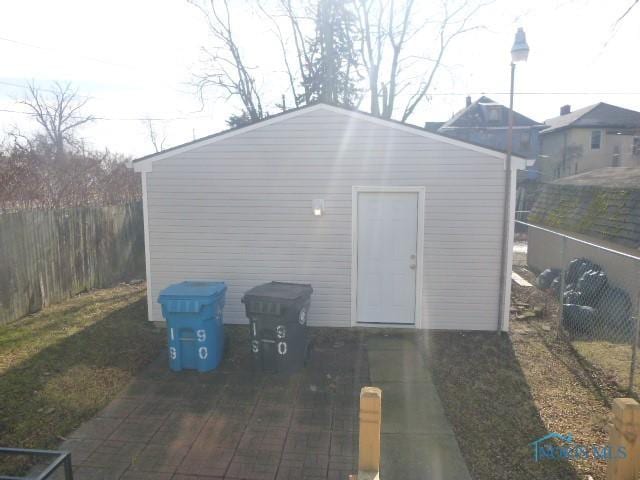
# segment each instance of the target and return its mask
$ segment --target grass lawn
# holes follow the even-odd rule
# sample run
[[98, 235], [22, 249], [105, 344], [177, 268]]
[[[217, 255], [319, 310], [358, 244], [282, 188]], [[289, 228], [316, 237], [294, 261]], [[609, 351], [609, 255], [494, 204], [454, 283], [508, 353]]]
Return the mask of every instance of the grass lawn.
[[[591, 364], [603, 371], [604, 375], [608, 376], [618, 385], [622, 388], [628, 387], [629, 383], [630, 370], [632, 355], [632, 345], [626, 344], [614, 343], [602, 340], [596, 340], [590, 341], [577, 339], [572, 341], [572, 344], [578, 353]], [[634, 377], [634, 386], [636, 393], [640, 385], [640, 372], [637, 368]]]
[[53, 448], [70, 432], [105, 406], [141, 368], [157, 357], [165, 341], [163, 332], [147, 322], [147, 316], [144, 286], [123, 285], [110, 289], [98, 290], [76, 296], [68, 301], [48, 308], [36, 314], [0, 326], [0, 445], [31, 448]]

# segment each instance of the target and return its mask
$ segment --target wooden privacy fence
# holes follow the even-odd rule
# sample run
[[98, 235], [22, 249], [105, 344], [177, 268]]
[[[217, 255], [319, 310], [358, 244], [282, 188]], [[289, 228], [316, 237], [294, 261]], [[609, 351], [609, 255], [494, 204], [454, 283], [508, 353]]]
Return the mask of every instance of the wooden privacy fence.
[[129, 204], [99, 207], [84, 207], [49, 210], [29, 210], [0, 214], [0, 323], [4, 323], [37, 311], [49, 304], [57, 302], [88, 289], [112, 286], [122, 281], [144, 278], [145, 266], [143, 217], [141, 202]]

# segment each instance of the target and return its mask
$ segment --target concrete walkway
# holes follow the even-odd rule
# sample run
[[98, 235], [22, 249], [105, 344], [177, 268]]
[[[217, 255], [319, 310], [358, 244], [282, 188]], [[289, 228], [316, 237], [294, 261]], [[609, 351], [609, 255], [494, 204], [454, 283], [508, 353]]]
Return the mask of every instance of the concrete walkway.
[[389, 334], [367, 338], [367, 342], [370, 376], [373, 385], [382, 389], [382, 479], [423, 480], [470, 480], [470, 476], [451, 427], [446, 417], [422, 354], [421, 335]]

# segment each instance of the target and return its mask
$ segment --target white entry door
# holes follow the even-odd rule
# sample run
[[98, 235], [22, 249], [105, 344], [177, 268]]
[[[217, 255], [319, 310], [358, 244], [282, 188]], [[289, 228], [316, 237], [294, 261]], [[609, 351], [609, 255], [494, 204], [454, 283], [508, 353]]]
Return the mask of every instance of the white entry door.
[[418, 208], [419, 194], [415, 192], [357, 192], [357, 290], [356, 294], [357, 322], [362, 323], [382, 323], [415, 324], [416, 306], [416, 277], [418, 256], [417, 248]]

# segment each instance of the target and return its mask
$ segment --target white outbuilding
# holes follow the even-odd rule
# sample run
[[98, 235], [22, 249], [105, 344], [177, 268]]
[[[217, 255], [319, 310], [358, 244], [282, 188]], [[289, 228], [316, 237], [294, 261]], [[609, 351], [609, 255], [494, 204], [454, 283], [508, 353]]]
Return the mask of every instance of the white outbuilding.
[[[201, 139], [135, 160], [134, 169], [142, 174], [149, 320], [163, 321], [157, 299], [160, 291], [171, 284], [185, 280], [224, 280], [228, 286], [225, 314], [226, 323], [246, 323], [241, 296], [252, 287], [272, 280], [312, 284], [314, 290], [308, 322], [313, 326], [396, 326], [429, 329], [492, 330], [508, 328], [508, 307], [500, 309], [501, 290], [510, 291], [510, 275], [501, 281], [502, 264], [511, 265], [512, 233], [508, 239], [506, 256], [502, 256], [503, 222], [506, 179], [504, 153], [436, 134], [420, 128], [331, 105], [315, 104]], [[512, 169], [524, 169], [526, 160], [513, 156]], [[509, 193], [511, 213], [515, 203], [515, 186]]]

